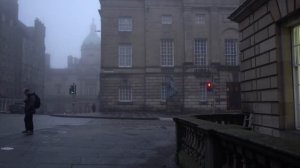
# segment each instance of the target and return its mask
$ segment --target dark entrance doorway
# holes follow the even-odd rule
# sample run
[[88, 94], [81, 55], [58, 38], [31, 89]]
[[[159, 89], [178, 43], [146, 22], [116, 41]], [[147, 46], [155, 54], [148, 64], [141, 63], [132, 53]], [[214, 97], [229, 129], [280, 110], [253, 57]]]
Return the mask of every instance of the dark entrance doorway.
[[240, 87], [240, 83], [238, 82], [228, 82], [227, 84], [226, 82], [227, 94], [227, 110], [240, 110], [241, 108], [241, 102]]

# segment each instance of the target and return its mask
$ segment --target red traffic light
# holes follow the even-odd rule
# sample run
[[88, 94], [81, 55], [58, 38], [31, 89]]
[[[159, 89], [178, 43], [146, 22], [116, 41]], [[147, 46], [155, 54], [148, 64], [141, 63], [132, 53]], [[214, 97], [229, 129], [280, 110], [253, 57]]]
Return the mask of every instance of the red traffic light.
[[207, 91], [212, 91], [213, 89], [213, 83], [210, 81], [209, 80], [206, 84]]

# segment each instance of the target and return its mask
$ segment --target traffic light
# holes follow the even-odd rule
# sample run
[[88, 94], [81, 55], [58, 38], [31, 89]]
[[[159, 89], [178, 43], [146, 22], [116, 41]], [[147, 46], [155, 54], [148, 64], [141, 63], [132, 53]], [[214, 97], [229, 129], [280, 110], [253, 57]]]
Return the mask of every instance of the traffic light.
[[69, 89], [69, 94], [72, 95], [74, 94], [74, 85], [71, 85]]
[[77, 91], [75, 83], [74, 85], [73, 83], [74, 87], [74, 93], [76, 96]]
[[212, 91], [213, 89], [213, 83], [210, 81], [209, 80], [206, 84], [207, 91]]
[[76, 95], [76, 85], [74, 83], [70, 86], [69, 90], [69, 94], [72, 95]]

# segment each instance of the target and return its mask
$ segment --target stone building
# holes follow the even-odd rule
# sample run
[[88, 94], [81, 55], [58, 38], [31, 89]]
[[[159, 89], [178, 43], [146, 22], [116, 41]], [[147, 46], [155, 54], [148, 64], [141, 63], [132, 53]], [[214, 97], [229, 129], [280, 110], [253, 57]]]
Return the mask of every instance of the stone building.
[[40, 20], [36, 19], [33, 27], [27, 27], [19, 23], [23, 30], [22, 47], [22, 59], [21, 63], [22, 67], [21, 76], [21, 88], [28, 88], [32, 90], [39, 95], [43, 102], [44, 94], [44, 80], [45, 72], [46, 64], [45, 66], [46, 61], [45, 48], [45, 37], [46, 29], [44, 25]]
[[18, 5], [17, 0], [1, 0], [0, 3], [0, 73], [1, 71], [0, 80], [0, 98], [7, 98], [14, 99], [20, 96], [21, 82], [20, 74], [21, 70], [21, 44], [22, 46], [21, 40], [21, 34], [20, 30], [18, 26], [19, 23], [18, 18]]
[[45, 27], [41, 21], [35, 19], [35, 23], [33, 27], [28, 27], [18, 20], [18, 0], [0, 0], [0, 73], [1, 71], [0, 80], [0, 111], [8, 111], [11, 104], [22, 101], [24, 95], [22, 90], [25, 88], [29, 88], [39, 94], [43, 99], [45, 58], [45, 46], [44, 42], [45, 38]]
[[299, 71], [300, 41], [300, 0], [295, 1], [291, 0], [287, 1], [277, 0], [246, 0], [229, 18], [239, 23], [241, 59], [241, 81], [242, 103], [243, 111], [250, 113], [250, 116], [253, 116], [252, 125], [255, 130], [262, 133], [277, 136], [281, 136], [286, 133], [282, 130], [294, 130], [300, 128], [299, 91]]
[[[217, 0], [213, 1], [201, 0], [195, 1], [183, 0], [101, 0], [101, 33], [102, 40], [101, 47], [102, 62], [101, 66], [100, 99], [101, 111], [115, 111], [119, 110], [126, 111], [172, 111], [227, 110], [238, 109], [239, 98], [238, 93], [239, 87], [237, 83], [239, 79], [238, 34], [238, 25], [226, 18], [239, 4], [239, 0]], [[206, 86], [208, 82], [213, 82], [213, 91], [208, 92]]]
[[[230, 19], [239, 23], [240, 39], [239, 37], [241, 56], [240, 72], [242, 103], [242, 111], [245, 113], [237, 114], [220, 114], [208, 115], [186, 116], [176, 117], [174, 120], [176, 124], [177, 140], [176, 159], [181, 168], [190, 168], [203, 167], [207, 168], [226, 167], [269, 168], [296, 168], [300, 167], [299, 120], [299, 69], [300, 43], [300, 0], [241, 0], [241, 5], [230, 15]], [[250, 117], [244, 117], [248, 113]]]
[[[89, 112], [96, 111], [98, 107], [99, 82], [100, 66], [100, 39], [96, 32], [96, 27], [94, 23], [90, 26], [90, 33], [84, 40], [81, 47], [81, 58], [78, 58], [71, 56], [68, 57], [68, 67], [64, 69], [53, 69], [49, 66], [46, 75], [45, 91], [46, 103], [46, 113], [64, 113]], [[69, 89], [72, 84], [76, 84], [76, 95], [70, 95]], [[49, 65], [49, 61], [45, 64]]]

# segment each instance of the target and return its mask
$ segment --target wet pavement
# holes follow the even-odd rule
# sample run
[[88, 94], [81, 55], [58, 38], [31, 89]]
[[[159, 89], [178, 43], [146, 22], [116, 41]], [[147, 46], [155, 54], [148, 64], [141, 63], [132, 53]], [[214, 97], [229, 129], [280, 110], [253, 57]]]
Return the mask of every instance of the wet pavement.
[[[181, 113], [176, 113], [156, 112], [96, 112], [92, 113], [73, 113], [65, 114], [53, 114], [50, 116], [63, 117], [82, 118], [92, 118], [111, 119], [120, 119], [139, 120], [160, 120], [169, 119], [174, 117], [184, 115]], [[183, 114], [186, 115], [187, 115], [187, 113]]]
[[0, 167], [3, 168], [177, 168], [174, 161], [175, 145], [175, 130], [173, 120], [134, 120], [87, 118], [68, 118], [54, 117], [43, 115], [35, 115], [34, 119], [35, 125], [35, 132], [33, 136], [28, 136], [21, 134], [23, 127], [23, 115], [0, 114], [0, 146], [2, 150], [0, 150]]

